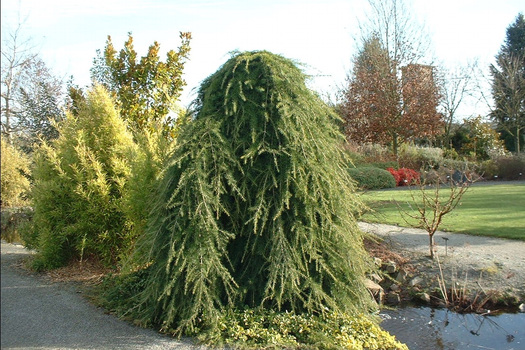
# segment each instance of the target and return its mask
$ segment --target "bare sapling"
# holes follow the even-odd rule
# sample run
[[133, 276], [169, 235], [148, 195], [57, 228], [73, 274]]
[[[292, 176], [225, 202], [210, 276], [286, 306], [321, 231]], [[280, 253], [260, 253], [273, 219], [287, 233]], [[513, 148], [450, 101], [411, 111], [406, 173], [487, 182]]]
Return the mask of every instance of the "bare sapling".
[[[444, 216], [453, 211], [459, 204], [463, 196], [469, 188], [473, 180], [461, 181], [457, 181], [449, 177], [446, 181], [442, 181], [439, 177], [429, 185], [424, 181], [416, 181], [416, 190], [410, 189], [411, 201], [409, 205], [411, 209], [415, 208], [417, 210], [406, 210], [398, 205], [399, 210], [404, 220], [408, 223], [409, 218], [417, 220], [416, 228], [424, 229], [428, 233], [429, 239], [429, 244], [430, 258], [434, 260], [434, 235], [443, 221]], [[447, 182], [449, 186], [441, 186]]]

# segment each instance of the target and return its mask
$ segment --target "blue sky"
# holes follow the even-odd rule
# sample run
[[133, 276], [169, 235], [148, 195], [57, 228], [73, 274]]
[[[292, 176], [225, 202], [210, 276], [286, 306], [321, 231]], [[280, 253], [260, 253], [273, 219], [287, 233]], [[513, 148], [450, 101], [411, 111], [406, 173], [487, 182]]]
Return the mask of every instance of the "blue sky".
[[[136, 49], [140, 55], [145, 54], [149, 45], [156, 40], [164, 51], [179, 47], [179, 31], [191, 31], [192, 35], [190, 60], [185, 67], [185, 78], [188, 84], [181, 101], [186, 105], [192, 100], [192, 91], [202, 80], [215, 71], [229, 58], [229, 52], [236, 50], [267, 50], [304, 63], [306, 73], [315, 76], [310, 85], [321, 93], [332, 93], [344, 84], [346, 75], [351, 65], [352, 56], [356, 53], [354, 38], [359, 35], [358, 22], [364, 20], [368, 6], [366, 0], [132, 0], [1, 0], [2, 43], [6, 32], [16, 27], [20, 16], [23, 35], [31, 38], [36, 50], [56, 75], [73, 76], [76, 83], [82, 86], [89, 84], [89, 71], [97, 49], [103, 49], [107, 35], [111, 35], [116, 48], [121, 49], [129, 31], [133, 34]], [[519, 12], [525, 12], [525, 3], [521, 0], [442, 0], [438, 1], [408, 0], [415, 18], [425, 24], [430, 36], [434, 61], [452, 67], [477, 59], [482, 66], [488, 66], [503, 43], [507, 26], [512, 23]], [[461, 111], [464, 117], [486, 111], [482, 105], [471, 105]]]

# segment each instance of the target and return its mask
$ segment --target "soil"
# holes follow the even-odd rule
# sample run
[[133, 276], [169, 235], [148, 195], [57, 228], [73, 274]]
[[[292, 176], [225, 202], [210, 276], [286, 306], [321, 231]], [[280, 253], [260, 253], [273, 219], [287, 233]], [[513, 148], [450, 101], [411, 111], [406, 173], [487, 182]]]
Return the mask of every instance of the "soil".
[[372, 233], [374, 237], [380, 238], [376, 243], [369, 241], [367, 248], [373, 256], [379, 257], [383, 261], [394, 261], [407, 276], [404, 280], [405, 285], [413, 287], [409, 294], [413, 297], [416, 291], [427, 292], [436, 295], [440, 289], [440, 280], [444, 281], [446, 290], [454, 289], [458, 294], [467, 295], [472, 300], [479, 296], [485, 296], [489, 295], [501, 302], [516, 306], [525, 301], [525, 242], [521, 241], [469, 235], [439, 231], [435, 233], [434, 260], [430, 259], [429, 242], [428, 234], [424, 230], [379, 224], [372, 224], [360, 222], [359, 226], [365, 232]]

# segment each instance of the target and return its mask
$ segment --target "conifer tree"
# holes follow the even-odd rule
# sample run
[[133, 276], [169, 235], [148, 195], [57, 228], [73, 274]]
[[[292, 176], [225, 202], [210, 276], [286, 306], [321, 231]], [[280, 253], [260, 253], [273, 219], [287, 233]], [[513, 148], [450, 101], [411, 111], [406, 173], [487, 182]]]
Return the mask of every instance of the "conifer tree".
[[348, 163], [342, 150], [344, 139], [337, 126], [338, 118], [305, 84], [305, 76], [293, 62], [280, 56], [263, 51], [236, 54], [202, 84], [196, 102], [196, 116], [183, 129], [177, 141], [178, 145], [164, 174], [148, 226], [135, 252], [135, 262], [148, 267], [141, 271], [135, 287], [127, 312], [137, 319], [180, 334], [193, 332], [198, 327], [215, 327], [217, 318], [225, 307], [263, 307], [269, 309], [323, 314], [326, 310], [350, 312], [369, 308], [371, 300], [363, 282], [370, 265], [354, 215], [360, 205], [346, 169]]
[[491, 114], [492, 119], [497, 123], [498, 132], [500, 132], [509, 150], [519, 153], [523, 151], [523, 145], [525, 142], [525, 18], [521, 12], [512, 24], [506, 29], [506, 39], [499, 52], [496, 56], [496, 65], [490, 65], [490, 70], [492, 77], [492, 93], [494, 101], [494, 109]]

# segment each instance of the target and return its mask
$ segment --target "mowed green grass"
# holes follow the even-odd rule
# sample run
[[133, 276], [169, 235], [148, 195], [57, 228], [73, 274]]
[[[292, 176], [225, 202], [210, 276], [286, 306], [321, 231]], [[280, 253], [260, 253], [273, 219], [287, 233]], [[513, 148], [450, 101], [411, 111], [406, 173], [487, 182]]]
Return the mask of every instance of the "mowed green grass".
[[[453, 211], [445, 216], [439, 230], [478, 235], [521, 240], [525, 241], [525, 184], [501, 184], [473, 186], [468, 189], [458, 207]], [[364, 193], [360, 196], [371, 209], [362, 216], [360, 220], [368, 222], [400, 225], [401, 226], [416, 226], [416, 220], [409, 220], [409, 225], [402, 217], [399, 210], [398, 204], [405, 210], [416, 213], [416, 207], [410, 207], [408, 203], [412, 202], [411, 191], [417, 199], [421, 196], [420, 189], [404, 190], [369, 191]], [[448, 189], [444, 188], [440, 192], [443, 197], [448, 196]], [[426, 191], [435, 192], [430, 189]]]

